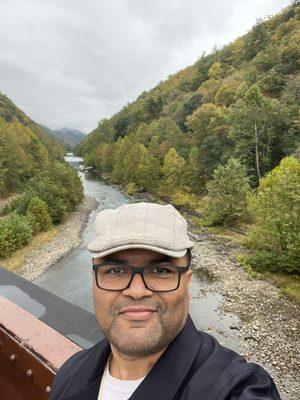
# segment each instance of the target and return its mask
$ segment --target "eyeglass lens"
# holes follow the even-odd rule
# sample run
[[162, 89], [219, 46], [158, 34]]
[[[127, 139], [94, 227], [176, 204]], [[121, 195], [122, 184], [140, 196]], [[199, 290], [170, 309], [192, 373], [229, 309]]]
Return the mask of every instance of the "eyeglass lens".
[[[143, 268], [142, 272], [146, 286], [151, 290], [158, 291], [172, 290], [177, 287], [179, 279], [179, 272], [176, 267], [169, 265], [160, 265], [151, 266]], [[132, 267], [125, 265], [117, 265], [105, 264], [98, 268], [97, 273], [98, 285], [104, 289], [119, 290], [125, 289], [128, 285], [132, 276]]]

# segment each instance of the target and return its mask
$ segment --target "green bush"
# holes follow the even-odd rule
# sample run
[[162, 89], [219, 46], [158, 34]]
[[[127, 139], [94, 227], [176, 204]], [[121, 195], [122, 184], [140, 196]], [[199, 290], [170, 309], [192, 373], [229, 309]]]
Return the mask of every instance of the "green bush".
[[15, 211], [19, 214], [25, 215], [27, 210], [28, 205], [30, 201], [30, 196], [25, 196], [23, 192], [23, 194], [12, 200], [1, 209], [1, 215], [6, 215], [14, 211]]
[[37, 177], [32, 180], [30, 184], [30, 187], [26, 189], [24, 196], [27, 197], [27, 193], [33, 193], [34, 196], [37, 196], [47, 204], [51, 218], [53, 224], [58, 224], [62, 222], [65, 218], [67, 214], [67, 209], [68, 205], [65, 199], [65, 190], [62, 186], [60, 182], [54, 183], [49, 177], [45, 176], [43, 177]]
[[33, 233], [35, 234], [42, 231], [47, 231], [50, 227], [52, 222], [48, 207], [46, 202], [40, 199], [40, 198], [36, 196], [31, 199], [31, 200], [28, 206], [27, 211], [27, 218], [31, 221]]
[[83, 198], [83, 188], [82, 183], [75, 169], [68, 165], [55, 161], [50, 163], [49, 164], [48, 169], [31, 180], [23, 196], [23, 200], [20, 204], [24, 203], [23, 208], [19, 206], [16, 211], [23, 213], [26, 212], [32, 197], [37, 196], [47, 204], [52, 223], [57, 224], [63, 222], [68, 212], [74, 211], [81, 202]]
[[0, 220], [0, 260], [8, 257], [16, 250], [22, 247], [27, 244], [30, 240], [32, 236], [32, 231], [31, 224], [25, 216], [20, 215], [15, 212], [13, 212]]
[[287, 272], [289, 273], [300, 272], [300, 162], [296, 159], [292, 157], [287, 157], [281, 161], [280, 165], [273, 170], [265, 177], [261, 179], [257, 193], [250, 198], [249, 208], [253, 216], [255, 222], [253, 227], [247, 236], [247, 245], [254, 250], [249, 257], [248, 262], [256, 268], [262, 270]]
[[68, 212], [76, 210], [77, 205], [79, 205], [83, 199], [84, 195], [82, 182], [75, 169], [69, 165], [55, 161], [50, 163], [47, 171], [40, 178], [47, 178], [54, 183], [59, 185], [61, 189], [61, 195], [64, 202], [66, 206], [66, 209]]
[[247, 218], [247, 197], [250, 192], [249, 180], [246, 174], [246, 170], [239, 160], [232, 158], [231, 157], [224, 166], [220, 165], [215, 169], [212, 180], [207, 183], [208, 196], [207, 197], [204, 209], [205, 220], [208, 225], [217, 225], [215, 224], [230, 226]]
[[131, 182], [129, 182], [126, 186], [125, 188], [127, 193], [130, 195], [134, 195], [137, 191], [138, 188], [137, 187], [135, 183]]

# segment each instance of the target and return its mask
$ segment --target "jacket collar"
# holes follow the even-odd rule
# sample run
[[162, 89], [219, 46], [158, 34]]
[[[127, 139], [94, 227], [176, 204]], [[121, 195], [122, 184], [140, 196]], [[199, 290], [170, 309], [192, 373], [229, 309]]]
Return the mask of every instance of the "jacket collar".
[[[182, 384], [196, 357], [201, 347], [202, 342], [201, 337], [198, 333], [189, 315], [187, 321], [182, 330], [171, 343], [139, 386], [129, 399], [132, 400], [151, 400], [161, 398], [165, 400], [173, 399]], [[80, 369], [73, 380], [76, 386], [76, 394], [63, 398], [72, 400], [87, 399], [93, 400], [97, 398], [100, 382], [108, 357], [111, 351], [108, 340], [104, 339], [92, 348], [85, 366]]]
[[198, 334], [190, 316], [189, 315], [186, 324], [182, 331], [178, 335], [171, 343], [152, 369], [130, 398], [130, 400], [150, 400], [163, 398], [165, 400], [173, 399], [183, 382], [195, 359], [201, 347], [202, 342], [199, 334]]

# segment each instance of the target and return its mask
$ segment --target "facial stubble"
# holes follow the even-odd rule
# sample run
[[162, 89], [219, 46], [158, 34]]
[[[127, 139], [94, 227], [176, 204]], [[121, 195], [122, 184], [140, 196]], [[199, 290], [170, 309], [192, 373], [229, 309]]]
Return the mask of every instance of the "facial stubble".
[[131, 325], [125, 332], [119, 325], [121, 316], [120, 311], [126, 307], [137, 305], [132, 303], [124, 305], [112, 305], [110, 312], [111, 319], [107, 327], [102, 323], [101, 318], [98, 318], [98, 322], [102, 331], [109, 341], [121, 353], [128, 356], [137, 357], [141, 357], [156, 353], [166, 348], [170, 343], [178, 334], [181, 330], [186, 320], [182, 314], [177, 314], [179, 309], [182, 313], [185, 308], [183, 304], [186, 298], [182, 295], [177, 301], [172, 304], [172, 309], [168, 309], [162, 301], [158, 301], [154, 304], [143, 304], [139, 301], [138, 305], [143, 305], [146, 307], [150, 307], [156, 310], [151, 319], [155, 323], [150, 322], [150, 327], [143, 321], [130, 321]]

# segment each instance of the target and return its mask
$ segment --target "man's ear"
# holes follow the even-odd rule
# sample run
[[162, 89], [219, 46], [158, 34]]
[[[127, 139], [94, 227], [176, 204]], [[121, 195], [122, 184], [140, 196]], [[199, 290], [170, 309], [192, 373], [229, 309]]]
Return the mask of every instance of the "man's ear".
[[189, 285], [193, 274], [193, 272], [190, 268], [186, 273], [186, 277], [188, 285]]

